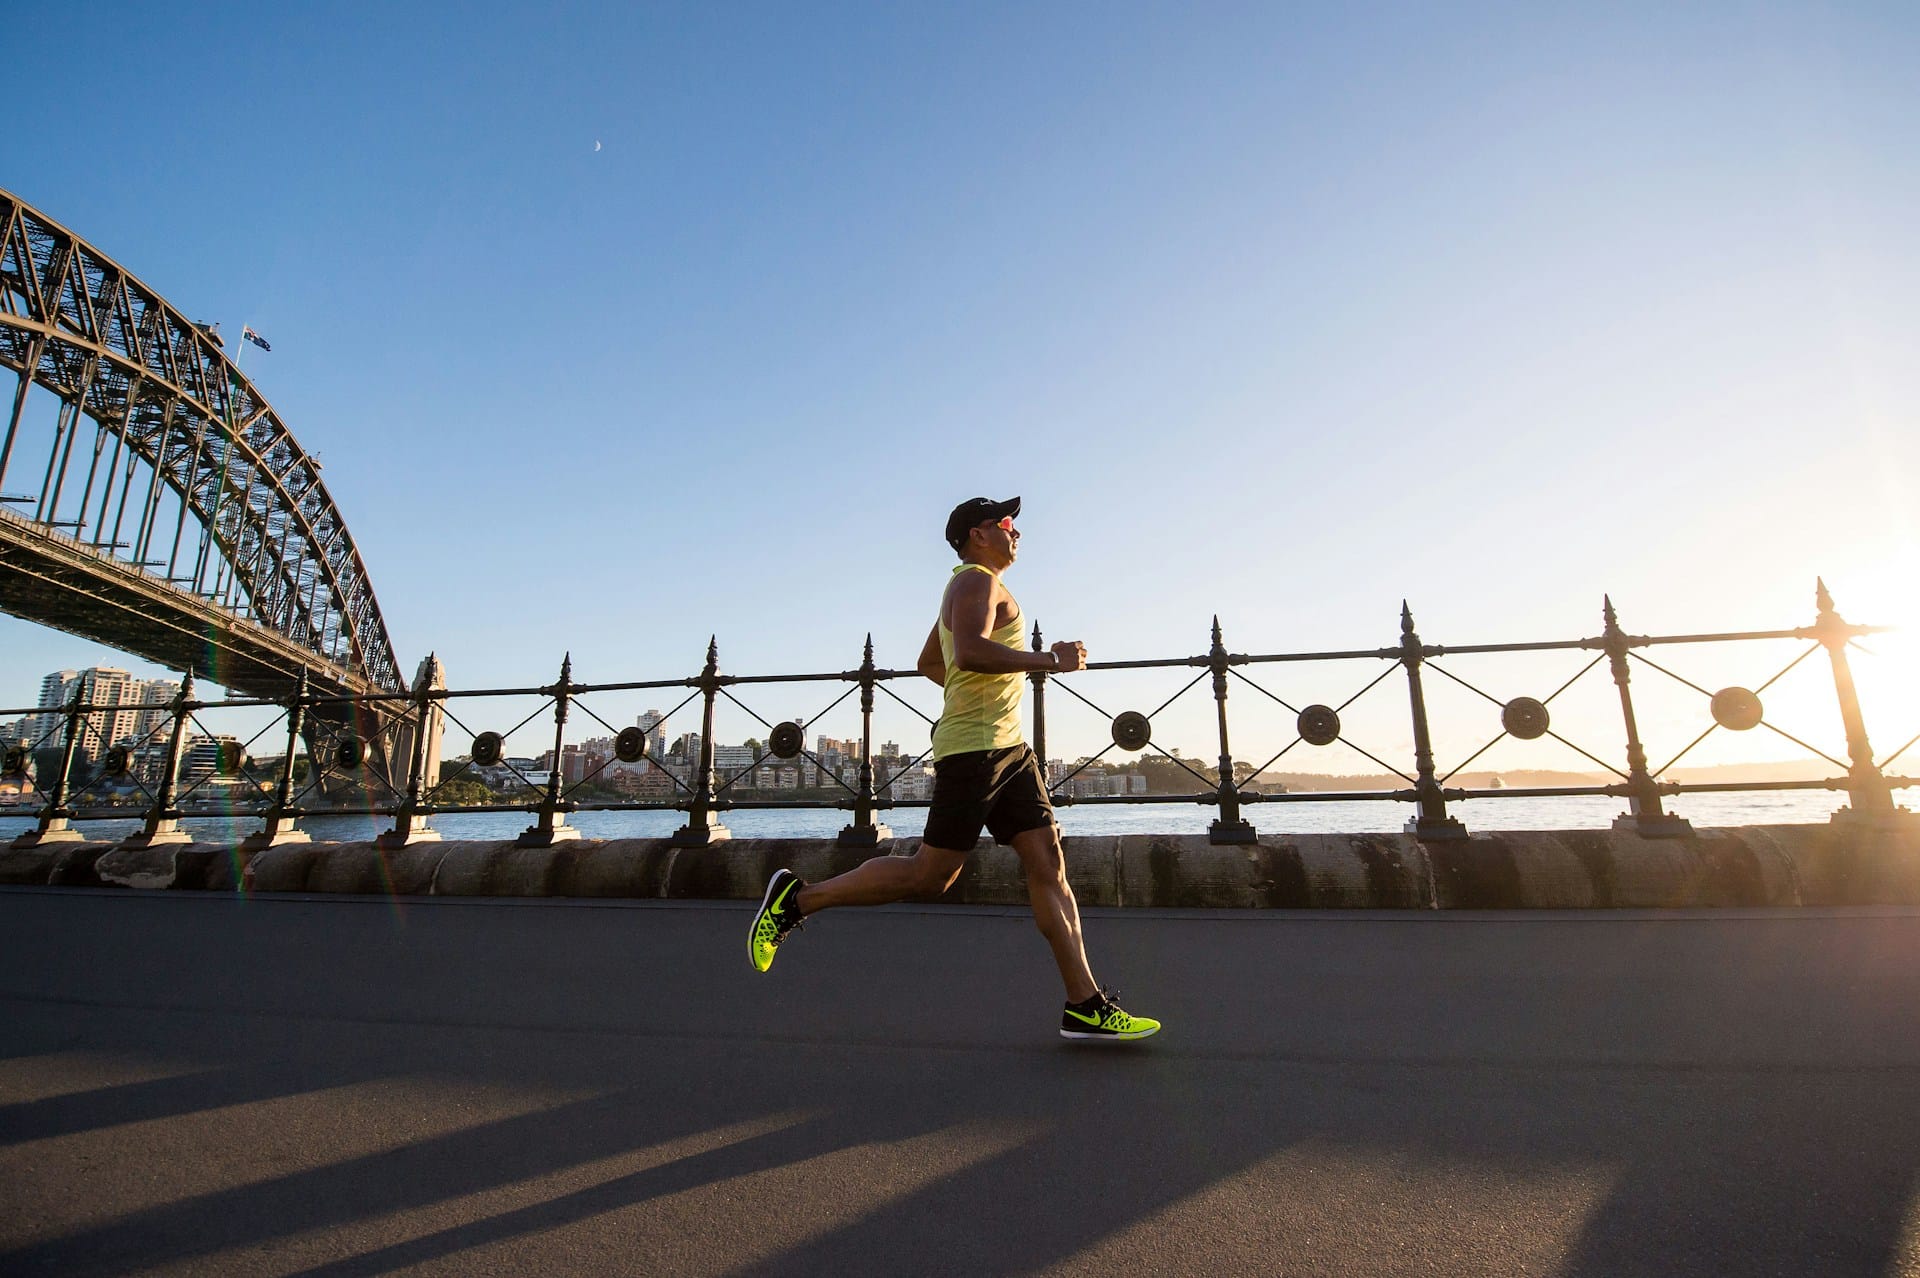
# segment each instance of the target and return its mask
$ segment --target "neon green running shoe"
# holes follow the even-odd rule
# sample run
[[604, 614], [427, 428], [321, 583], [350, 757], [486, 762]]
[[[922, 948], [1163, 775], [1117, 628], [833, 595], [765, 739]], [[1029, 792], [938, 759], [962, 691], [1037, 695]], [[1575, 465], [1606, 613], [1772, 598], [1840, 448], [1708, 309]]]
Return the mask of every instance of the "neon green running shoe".
[[1128, 1041], [1147, 1038], [1160, 1030], [1162, 1024], [1154, 1019], [1130, 1015], [1115, 1002], [1113, 990], [1100, 989], [1090, 998], [1082, 1003], [1066, 1005], [1063, 1010], [1060, 1033], [1063, 1038], [1077, 1040]]
[[791, 932], [802, 925], [802, 917], [793, 906], [793, 898], [806, 883], [788, 869], [779, 869], [770, 879], [760, 908], [750, 929], [748, 947], [750, 962], [757, 971], [765, 972], [770, 969], [779, 947]]

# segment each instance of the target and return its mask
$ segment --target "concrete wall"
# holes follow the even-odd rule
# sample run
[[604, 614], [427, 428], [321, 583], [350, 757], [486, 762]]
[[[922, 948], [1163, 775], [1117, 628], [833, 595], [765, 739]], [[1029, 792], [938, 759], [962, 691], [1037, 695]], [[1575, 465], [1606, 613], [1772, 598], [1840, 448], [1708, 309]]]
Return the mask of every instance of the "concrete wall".
[[[1090, 905], [1223, 908], [1464, 909], [1920, 904], [1920, 821], [1901, 831], [1832, 825], [1763, 826], [1703, 831], [1681, 840], [1650, 840], [1605, 830], [1484, 834], [1463, 842], [1421, 843], [1409, 835], [1270, 835], [1246, 847], [1213, 847], [1200, 835], [1066, 838], [1069, 877], [1081, 903]], [[0, 851], [0, 884], [271, 892], [484, 896], [556, 896], [757, 900], [771, 871], [785, 865], [812, 881], [850, 868], [874, 853], [839, 849], [825, 840], [736, 840], [704, 849], [675, 849], [664, 840], [583, 840], [549, 849], [519, 849], [511, 843], [448, 841], [383, 853], [367, 843], [289, 845], [247, 856], [234, 847], [198, 844], [133, 851], [98, 842]], [[1025, 904], [1024, 878], [1010, 850], [982, 844], [944, 900], [964, 904]], [[910, 855], [917, 838], [883, 843], [881, 851]]]

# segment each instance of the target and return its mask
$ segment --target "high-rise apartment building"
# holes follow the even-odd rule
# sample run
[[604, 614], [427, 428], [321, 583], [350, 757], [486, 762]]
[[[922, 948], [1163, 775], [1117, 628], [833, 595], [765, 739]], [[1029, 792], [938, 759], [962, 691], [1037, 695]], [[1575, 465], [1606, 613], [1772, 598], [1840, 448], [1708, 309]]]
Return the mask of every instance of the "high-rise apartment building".
[[163, 704], [178, 694], [180, 685], [172, 680], [142, 680], [119, 668], [93, 667], [82, 671], [62, 670], [44, 675], [38, 703], [43, 712], [21, 720], [27, 744], [39, 744], [41, 748], [54, 748], [64, 743], [65, 716], [62, 711], [78, 693], [83, 704], [101, 708], [86, 713], [78, 746], [85, 753], [96, 758], [115, 745], [136, 743], [163, 732], [171, 714]]
[[86, 717], [87, 732], [82, 739], [83, 746], [97, 758], [123, 739], [132, 740], [140, 714], [138, 690], [144, 681], [135, 680], [128, 671], [115, 668], [95, 667], [81, 672], [79, 682], [82, 703], [99, 707], [114, 707], [93, 710]]
[[165, 740], [172, 723], [172, 713], [169, 705], [179, 694], [181, 686], [178, 681], [163, 679], [138, 681], [138, 691], [133, 700], [149, 707], [135, 711], [133, 734], [138, 743], [149, 743]]
[[[57, 708], [71, 701], [73, 682], [78, 676], [78, 671], [62, 670], [50, 673], [43, 677], [37, 705], [45, 709]], [[40, 744], [49, 745], [58, 744], [62, 718], [57, 713], [43, 713], [28, 716], [21, 721], [28, 746]]]
[[636, 725], [646, 734], [648, 754], [655, 760], [664, 759], [666, 755], [666, 744], [663, 724], [665, 717], [657, 709], [650, 709], [636, 719]]

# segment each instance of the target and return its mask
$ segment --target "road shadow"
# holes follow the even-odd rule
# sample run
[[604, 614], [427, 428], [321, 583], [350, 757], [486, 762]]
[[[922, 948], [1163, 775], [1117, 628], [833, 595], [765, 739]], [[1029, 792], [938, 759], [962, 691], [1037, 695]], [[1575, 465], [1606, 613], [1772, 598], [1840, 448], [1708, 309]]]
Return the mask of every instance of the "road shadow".
[[[280, 1268], [336, 1276], [507, 1263], [528, 1267], [668, 1272], [954, 1274], [1094, 1271], [1654, 1274], [1889, 1273], [1900, 1263], [1917, 1189], [1914, 944], [1817, 943], [1790, 961], [1745, 963], [1740, 949], [1779, 938], [1676, 943], [1663, 934], [1524, 932], [1141, 928], [1124, 936], [1113, 963], [1171, 1029], [1135, 1049], [1069, 1047], [1007, 1008], [1033, 956], [1030, 924], [1008, 917], [844, 929], [778, 982], [709, 971], [688, 958], [735, 947], [737, 919], [692, 912], [586, 921], [560, 913], [545, 930], [511, 919], [516, 969], [500, 962], [487, 918], [470, 910], [433, 968], [365, 997], [333, 988], [302, 1012], [300, 967], [228, 1007], [213, 995], [193, 1009], [18, 1002], [0, 1050], [82, 1046], [183, 1063], [177, 1075], [0, 1108], [0, 1141], [21, 1143], [171, 1120], [210, 1107], [394, 1078], [426, 1090], [476, 1084], [543, 1100], [366, 1152], [334, 1151], [322, 1129], [306, 1166], [237, 1162], [231, 1183], [12, 1243], [0, 1251], [0, 1272], [110, 1274], [164, 1266], [240, 1272], [271, 1249]], [[967, 938], [947, 984], [927, 984], [932, 961], [871, 964], [904, 938], [946, 940]], [[649, 981], [596, 984], [615, 955]]]

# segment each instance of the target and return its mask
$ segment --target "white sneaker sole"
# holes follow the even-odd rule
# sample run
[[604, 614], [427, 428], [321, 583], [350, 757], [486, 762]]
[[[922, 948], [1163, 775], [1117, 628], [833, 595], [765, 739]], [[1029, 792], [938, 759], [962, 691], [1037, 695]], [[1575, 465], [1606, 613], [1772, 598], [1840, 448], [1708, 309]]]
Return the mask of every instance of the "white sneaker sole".
[[1060, 1032], [1061, 1037], [1071, 1040], [1093, 1041], [1128, 1042], [1144, 1039], [1158, 1032], [1160, 1026], [1150, 1030], [1127, 1033], [1113, 1033], [1093, 1031], [1075, 1031], [1062, 1028]]

